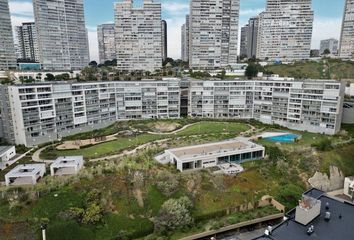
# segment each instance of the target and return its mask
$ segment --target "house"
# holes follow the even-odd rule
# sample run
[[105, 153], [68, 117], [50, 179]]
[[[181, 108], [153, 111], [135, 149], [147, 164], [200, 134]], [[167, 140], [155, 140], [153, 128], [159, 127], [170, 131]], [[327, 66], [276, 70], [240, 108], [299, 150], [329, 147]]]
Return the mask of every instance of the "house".
[[347, 177], [346, 179], [345, 177], [344, 186], [344, 195], [345, 195], [349, 197], [353, 200], [354, 200], [354, 177]]
[[22, 164], [24, 165], [19, 165], [17, 166], [5, 175], [5, 180], [6, 186], [15, 185], [35, 185], [38, 181], [40, 179], [43, 177], [46, 171], [45, 164]]
[[8, 161], [16, 155], [16, 151], [15, 146], [0, 146], [0, 159], [2, 162], [6, 162]]
[[76, 175], [79, 171], [83, 166], [84, 160], [83, 161], [83, 156], [63, 156], [65, 157], [60, 157], [55, 160], [50, 166], [51, 176]]
[[265, 154], [265, 148], [246, 139], [241, 137], [233, 139], [219, 142], [184, 147], [166, 150], [165, 155], [169, 162], [176, 165], [177, 169], [182, 172], [187, 171], [196, 170], [218, 166], [227, 163], [232, 163], [239, 164], [245, 162], [264, 158]]

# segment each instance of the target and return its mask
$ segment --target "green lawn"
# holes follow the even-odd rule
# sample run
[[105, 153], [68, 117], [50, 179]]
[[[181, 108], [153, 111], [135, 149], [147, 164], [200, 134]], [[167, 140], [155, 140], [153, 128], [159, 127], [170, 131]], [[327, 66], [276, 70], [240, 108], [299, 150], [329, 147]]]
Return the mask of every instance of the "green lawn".
[[195, 135], [216, 134], [231, 134], [235, 136], [244, 131], [248, 130], [250, 128], [246, 124], [234, 122], [205, 122], [203, 121], [189, 127], [175, 134], [158, 135], [146, 134], [142, 134], [130, 137], [123, 137], [116, 140], [100, 144], [77, 150], [56, 150], [50, 148], [42, 152], [41, 157], [44, 159], [54, 159], [58, 156], [83, 155], [85, 159], [89, 159], [107, 156], [116, 154], [121, 152], [124, 150], [133, 148], [146, 143], [161, 139]]
[[278, 74], [283, 77], [292, 77], [300, 79], [308, 78], [315, 79], [354, 79], [354, 63], [347, 61], [343, 61], [335, 59], [326, 59], [319, 62], [313, 61], [305, 61], [297, 62], [293, 64], [283, 65], [269, 65], [265, 67], [267, 71], [273, 72], [274, 74]]

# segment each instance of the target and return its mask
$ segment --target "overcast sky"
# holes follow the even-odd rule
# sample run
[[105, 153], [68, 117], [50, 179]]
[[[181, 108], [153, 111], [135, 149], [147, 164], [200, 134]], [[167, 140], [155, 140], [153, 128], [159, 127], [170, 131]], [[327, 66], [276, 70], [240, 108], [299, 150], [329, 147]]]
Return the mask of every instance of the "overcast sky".
[[[339, 39], [340, 36], [341, 24], [344, 8], [344, 0], [313, 0], [313, 9], [315, 12], [315, 17], [312, 41], [312, 48], [319, 48], [319, 40], [333, 37]], [[174, 58], [180, 58], [180, 51], [181, 27], [184, 22], [185, 16], [189, 11], [189, 0], [161, 0], [162, 6], [162, 17], [167, 21], [168, 27], [168, 56]], [[98, 60], [98, 51], [97, 34], [96, 29], [98, 24], [113, 22], [113, 4], [118, 0], [84, 0], [85, 4], [85, 13], [86, 23], [89, 33], [90, 56], [92, 60]], [[32, 0], [9, 0], [13, 27], [19, 25], [23, 22], [33, 21], [33, 11]], [[266, 0], [241, 0], [240, 19], [240, 27], [246, 24], [249, 18], [255, 16], [265, 9]], [[138, 4], [143, 0], [137, 0], [136, 4]]]

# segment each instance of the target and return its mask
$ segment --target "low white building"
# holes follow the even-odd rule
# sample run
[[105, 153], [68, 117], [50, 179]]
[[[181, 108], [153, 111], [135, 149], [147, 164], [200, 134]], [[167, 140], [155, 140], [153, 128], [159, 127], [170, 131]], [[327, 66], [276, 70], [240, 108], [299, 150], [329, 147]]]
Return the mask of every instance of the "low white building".
[[265, 155], [265, 149], [264, 147], [249, 141], [243, 137], [220, 142], [178, 148], [166, 150], [165, 155], [169, 162], [176, 165], [177, 169], [182, 172], [218, 166], [218, 165], [228, 163], [242, 163], [248, 161], [262, 159]]
[[83, 161], [83, 156], [63, 156], [65, 157], [60, 157], [55, 160], [50, 166], [51, 176], [53, 176], [74, 175], [78, 173], [83, 166], [84, 160]]
[[2, 162], [6, 162], [8, 161], [16, 155], [16, 151], [15, 146], [0, 146], [0, 159]]
[[353, 177], [349, 177], [345, 178], [344, 185], [344, 194], [352, 199], [354, 199], [354, 175]]
[[22, 165], [17, 166], [8, 173], [5, 176], [5, 180], [6, 186], [14, 185], [18, 186], [19, 185], [35, 185], [38, 181], [40, 179], [43, 177], [46, 171], [45, 164], [26, 164]]

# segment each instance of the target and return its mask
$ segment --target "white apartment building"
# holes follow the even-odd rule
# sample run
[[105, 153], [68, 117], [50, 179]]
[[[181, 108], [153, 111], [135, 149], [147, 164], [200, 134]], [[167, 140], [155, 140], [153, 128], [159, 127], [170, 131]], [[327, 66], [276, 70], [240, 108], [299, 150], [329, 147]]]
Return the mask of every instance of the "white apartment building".
[[181, 32], [181, 59], [184, 61], [188, 62], [189, 60], [189, 15], [186, 15], [186, 22], [182, 25]]
[[344, 84], [336, 81], [326, 80], [311, 80], [299, 81], [276, 78], [273, 80], [255, 80], [247, 81], [241, 80], [219, 81], [207, 81], [195, 80], [190, 82], [189, 103], [189, 116], [203, 118], [254, 119], [267, 124], [277, 124], [292, 129], [333, 135], [340, 130], [342, 116], [344, 93]]
[[7, 126], [12, 129], [13, 135], [9, 134], [2, 134], [7, 141], [28, 146], [32, 146], [62, 138], [62, 137], [107, 126], [119, 120], [134, 119], [169, 118], [178, 118], [180, 115], [180, 91], [178, 79], [166, 79], [158, 81], [151, 80], [135, 81], [104, 82], [68, 83], [47, 83], [32, 85], [27, 85], [1, 86], [2, 91], [7, 92], [7, 99], [4, 105], [4, 114], [7, 113], [6, 118], [0, 118], [3, 126]]
[[27, 60], [39, 62], [40, 57], [39, 56], [37, 33], [36, 27], [34, 22], [30, 22], [26, 23], [22, 23], [22, 25], [16, 27], [17, 36], [18, 40], [18, 45], [21, 59], [25, 59]]
[[118, 69], [123, 71], [126, 70], [130, 71], [139, 70], [154, 72], [154, 71], [162, 68], [162, 35], [161, 12], [161, 3], [156, 3], [152, 0], [143, 0], [143, 7], [135, 8], [132, 0], [123, 0], [123, 1], [115, 3], [115, 34], [116, 40], [117, 62]]
[[80, 70], [89, 64], [89, 52], [87, 30], [85, 26], [84, 11], [83, 0], [53, 0], [49, 1], [45, 0], [33, 0], [35, 21], [37, 30], [40, 61], [44, 70]]
[[110, 61], [114, 59], [117, 59], [116, 53], [115, 32], [115, 25], [113, 24], [102, 24], [97, 27], [98, 42], [99, 50], [99, 60], [102, 65], [105, 61], [109, 60]]
[[354, 0], [346, 0], [345, 2], [345, 6], [342, 25], [340, 44], [339, 54], [341, 58], [348, 59], [354, 59]]
[[337, 39], [331, 38], [329, 39], [321, 40], [320, 45], [320, 54], [324, 54], [324, 52], [327, 48], [330, 52], [330, 54], [337, 55], [338, 53], [339, 41]]
[[296, 60], [309, 59], [310, 55], [312, 32], [313, 27], [314, 13], [311, 8], [311, 0], [268, 0], [267, 3], [266, 10], [259, 15], [259, 23], [257, 47], [257, 58], [263, 59], [267, 59], [271, 61], [277, 60], [286, 61], [292, 61]]
[[212, 69], [232, 66], [237, 63], [238, 37], [239, 12], [240, 4], [240, 0], [190, 0], [189, 43], [189, 57], [190, 67], [194, 69]]
[[3, 70], [15, 69], [16, 67], [16, 58], [14, 44], [10, 15], [9, 10], [8, 0], [0, 0], [0, 71]]

